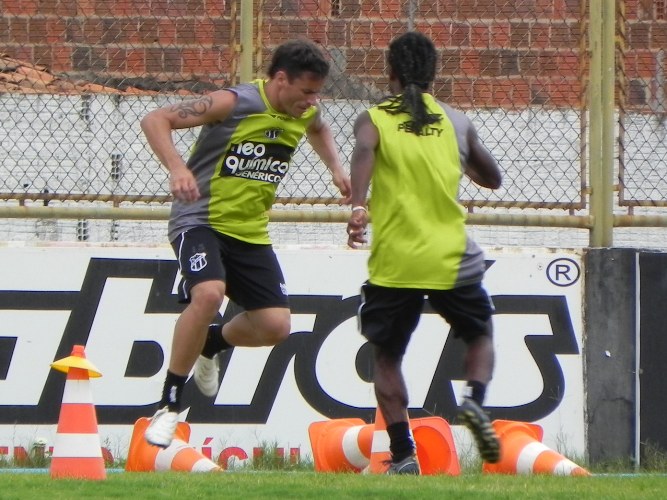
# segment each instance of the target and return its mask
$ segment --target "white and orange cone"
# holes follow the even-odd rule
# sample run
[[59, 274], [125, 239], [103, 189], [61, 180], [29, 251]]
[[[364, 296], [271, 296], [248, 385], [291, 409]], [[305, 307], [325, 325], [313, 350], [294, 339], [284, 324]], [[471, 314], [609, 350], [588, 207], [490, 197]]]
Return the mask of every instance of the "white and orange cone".
[[492, 464], [484, 462], [482, 470], [486, 473], [511, 474], [543, 474], [573, 476], [590, 476], [590, 472], [545, 445], [541, 442], [543, 438], [543, 428], [536, 424], [514, 421], [496, 420], [491, 423], [499, 438], [501, 445], [501, 454], [499, 462]]
[[126, 471], [139, 472], [165, 471], [170, 470], [188, 472], [217, 472], [223, 469], [207, 457], [188, 444], [190, 436], [190, 426], [185, 422], [178, 422], [174, 438], [169, 446], [164, 449], [148, 444], [143, 436], [150, 422], [149, 418], [142, 417], [135, 422], [125, 469]]
[[[319, 472], [362, 472], [382, 474], [388, 469], [387, 461], [391, 459], [389, 448], [389, 440], [384, 420], [378, 408], [375, 424], [364, 424], [363, 420], [356, 418], [332, 420], [312, 423], [309, 427], [309, 433], [315, 468]], [[434, 416], [409, 420], [422, 475], [444, 474], [459, 475], [461, 470], [450, 426], [443, 418]]]
[[88, 378], [101, 377], [101, 373], [95, 367], [85, 356], [84, 346], [75, 345], [71, 355], [51, 364], [52, 368], [67, 373], [62, 403], [50, 467], [51, 478], [71, 478], [97, 480], [106, 479], [106, 472], [98, 430], [96, 414]]
[[369, 463], [374, 430], [374, 425], [366, 424], [363, 420], [356, 418], [348, 419], [335, 419], [327, 421], [312, 423], [309, 427], [309, 434], [313, 456], [315, 470], [319, 472], [361, 472]]

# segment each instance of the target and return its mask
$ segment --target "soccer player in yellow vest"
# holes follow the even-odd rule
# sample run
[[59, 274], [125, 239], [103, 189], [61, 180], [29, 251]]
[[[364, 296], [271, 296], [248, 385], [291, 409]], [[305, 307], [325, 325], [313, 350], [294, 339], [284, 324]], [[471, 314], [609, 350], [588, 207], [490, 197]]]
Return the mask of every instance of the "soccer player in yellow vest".
[[[291, 329], [288, 296], [282, 272], [271, 244], [267, 228], [269, 211], [275, 199], [276, 189], [287, 173], [293, 154], [304, 134], [331, 174], [346, 203], [350, 192], [350, 179], [341, 164], [331, 130], [321, 117], [318, 100], [330, 66], [317, 46], [307, 40], [294, 40], [279, 46], [274, 52], [266, 80], [261, 79], [151, 111], [141, 121], [141, 126], [150, 146], [168, 172], [173, 201], [168, 231], [180, 268], [179, 302], [188, 304], [176, 322], [169, 365], [159, 407], [145, 433], [146, 440], [156, 446], [167, 447], [172, 441], [181, 407], [181, 393], [190, 372], [195, 365], [195, 381], [204, 394], [214, 396], [219, 388], [216, 352], [232, 346], [272, 346], [287, 338]], [[219, 313], [225, 294], [244, 310], [226, 323], [218, 335], [209, 336], [208, 357], [200, 356], [207, 340], [209, 325]], [[173, 143], [172, 129], [202, 127], [186, 164]]]
[[401, 365], [409, 340], [418, 323], [425, 299], [450, 325], [454, 334], [466, 343], [467, 349], [464, 361], [467, 385], [458, 416], [472, 432], [484, 461], [495, 462], [499, 459], [499, 442], [482, 407], [486, 387], [491, 379], [494, 363], [492, 336], [492, 301], [482, 286], [485, 264], [482, 249], [466, 235], [464, 210], [458, 201], [459, 182], [463, 173], [480, 186], [495, 189], [501, 186], [501, 174], [498, 164], [479, 140], [474, 126], [464, 114], [437, 100], [429, 91], [435, 77], [437, 53], [432, 41], [418, 32], [408, 32], [392, 40], [388, 53], [389, 84], [392, 97], [360, 114], [354, 126], [355, 144], [351, 160], [352, 210], [347, 229], [349, 246], [356, 248], [367, 242], [366, 227], [372, 215], [372, 238], [368, 263], [369, 279], [362, 287], [359, 320], [361, 332], [374, 347], [374, 388], [378, 404], [387, 425], [392, 462], [386, 471], [391, 474], [420, 474], [408, 420], [408, 396]]

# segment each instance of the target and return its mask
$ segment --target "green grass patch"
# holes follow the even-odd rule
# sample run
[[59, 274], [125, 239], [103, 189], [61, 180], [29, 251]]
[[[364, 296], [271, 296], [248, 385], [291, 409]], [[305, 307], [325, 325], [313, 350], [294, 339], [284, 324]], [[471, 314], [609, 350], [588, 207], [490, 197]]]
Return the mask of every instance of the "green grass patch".
[[[553, 499], [592, 498], [617, 499], [663, 499], [667, 490], [667, 457], [658, 447], [646, 448], [641, 470], [644, 474], [633, 474], [633, 464], [619, 462], [588, 467], [594, 475], [590, 477], [569, 477], [542, 475], [482, 475], [480, 462], [469, 457], [461, 462], [463, 473], [459, 476], [386, 476], [380, 475], [315, 473], [311, 458], [287, 456], [275, 443], [262, 443], [262, 451], [242, 465], [233, 466], [229, 471], [212, 473], [182, 473], [176, 472], [128, 473], [123, 470], [123, 463], [107, 464], [107, 479], [100, 481], [65, 479], [52, 479], [48, 473], [50, 457], [34, 446], [23, 456], [0, 459], [0, 500], [32, 498], [65, 499], [107, 499], [132, 497], [143, 499], [208, 499], [223, 496], [227, 498], [315, 498], [328, 500], [341, 498], [388, 499], [440, 498], [453, 499], [475, 498], [512, 499]], [[584, 460], [574, 461], [586, 468]]]
[[298, 471], [242, 471], [196, 474], [171, 472], [151, 473], [110, 472], [104, 481], [87, 481], [67, 479], [53, 479], [46, 473], [18, 473], [7, 471], [0, 473], [0, 496], [3, 500], [33, 498], [47, 498], [51, 500], [80, 498], [91, 499], [133, 498], [148, 499], [271, 498], [317, 498], [336, 499], [340, 498], [389, 499], [441, 498], [452, 499], [466, 498], [521, 499], [542, 499], [602, 498], [607, 499], [663, 499], [667, 490], [667, 476], [659, 474], [580, 477], [540, 476], [508, 476], [467, 473], [457, 477], [441, 476], [391, 476], [348, 474], [328, 474]]
[[314, 471], [314, 464], [310, 456], [305, 457], [286, 455], [284, 448], [280, 448], [276, 443], [265, 443], [260, 444], [261, 454], [254, 456], [245, 464], [241, 466], [231, 463], [229, 468], [234, 470], [239, 469], [243, 470], [266, 471]]

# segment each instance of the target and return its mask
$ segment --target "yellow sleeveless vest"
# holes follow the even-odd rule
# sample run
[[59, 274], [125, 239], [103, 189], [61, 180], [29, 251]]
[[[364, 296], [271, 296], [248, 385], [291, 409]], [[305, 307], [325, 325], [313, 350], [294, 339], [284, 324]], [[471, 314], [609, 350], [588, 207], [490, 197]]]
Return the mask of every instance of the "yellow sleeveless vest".
[[443, 109], [430, 94], [422, 94], [428, 110], [441, 116], [441, 121], [425, 126], [419, 135], [405, 131], [410, 118], [406, 113], [392, 115], [376, 106], [369, 109], [371, 120], [378, 129], [380, 138], [371, 183], [371, 195], [369, 205], [372, 221], [371, 256], [369, 260], [369, 279], [372, 284], [395, 288], [419, 288], [441, 290], [454, 288], [458, 281], [460, 264], [466, 250], [465, 214], [458, 200], [459, 183], [462, 174], [458, 144], [454, 127]]

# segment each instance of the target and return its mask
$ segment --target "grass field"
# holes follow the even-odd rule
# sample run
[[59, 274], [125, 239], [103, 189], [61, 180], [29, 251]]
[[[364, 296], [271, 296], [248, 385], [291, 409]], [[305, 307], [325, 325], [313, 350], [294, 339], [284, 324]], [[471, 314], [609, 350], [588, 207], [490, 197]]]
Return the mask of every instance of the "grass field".
[[311, 472], [254, 472], [250, 471], [197, 474], [171, 472], [145, 473], [109, 472], [104, 481], [87, 481], [67, 479], [52, 479], [46, 471], [14, 471], [6, 468], [0, 475], [0, 496], [1, 500], [44, 498], [51, 500], [66, 499], [104, 499], [119, 498], [152, 499], [273, 498], [285, 499], [300, 498], [314, 498], [329, 500], [341, 498], [388, 499], [442, 498], [447, 500], [468, 498], [523, 499], [663, 499], [667, 497], [667, 475], [660, 474], [624, 475], [594, 475], [590, 477], [533, 476], [508, 476], [467, 473], [457, 477], [441, 476], [390, 476], [347, 474], [327, 474]]

